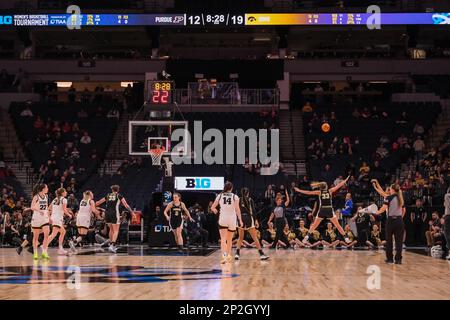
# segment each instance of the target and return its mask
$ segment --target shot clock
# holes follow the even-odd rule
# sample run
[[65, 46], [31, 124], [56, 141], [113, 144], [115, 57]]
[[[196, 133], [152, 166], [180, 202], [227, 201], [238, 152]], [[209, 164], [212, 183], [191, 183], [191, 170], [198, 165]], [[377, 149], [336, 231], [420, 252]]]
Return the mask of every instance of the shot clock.
[[172, 92], [174, 89], [174, 85], [173, 81], [154, 80], [149, 82], [148, 89], [149, 100], [148, 98], [150, 104], [157, 105], [164, 105], [172, 103]]

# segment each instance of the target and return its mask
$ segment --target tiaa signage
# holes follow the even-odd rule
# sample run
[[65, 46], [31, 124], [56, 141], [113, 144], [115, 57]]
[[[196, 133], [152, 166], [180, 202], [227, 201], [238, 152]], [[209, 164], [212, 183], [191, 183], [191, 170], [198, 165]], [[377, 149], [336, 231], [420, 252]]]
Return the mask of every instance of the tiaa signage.
[[224, 177], [175, 177], [175, 189], [181, 191], [185, 191], [189, 190], [194, 191], [207, 191], [222, 190], [224, 186]]

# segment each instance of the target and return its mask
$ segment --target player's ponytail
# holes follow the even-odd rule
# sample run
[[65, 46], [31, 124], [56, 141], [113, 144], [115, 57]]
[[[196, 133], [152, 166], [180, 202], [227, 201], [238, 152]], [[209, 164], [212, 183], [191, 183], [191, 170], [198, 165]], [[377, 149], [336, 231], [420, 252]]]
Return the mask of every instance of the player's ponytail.
[[325, 182], [313, 182], [311, 183], [311, 187], [314, 191], [316, 189], [327, 190], [328, 188], [328, 184]]
[[233, 184], [232, 183], [228, 181], [228, 182], [225, 183], [224, 187], [223, 192], [231, 192], [233, 188]]
[[65, 188], [60, 188], [56, 190], [55, 193], [58, 203], [59, 201], [60, 203], [60, 199], [64, 196], [62, 195], [66, 192]]
[[90, 190], [86, 190], [83, 194], [83, 199], [86, 200], [90, 200], [92, 192]]
[[248, 188], [245, 187], [241, 189], [242, 202], [243, 206], [247, 209], [248, 212], [251, 212], [252, 208], [251, 207], [249, 195], [250, 192]]

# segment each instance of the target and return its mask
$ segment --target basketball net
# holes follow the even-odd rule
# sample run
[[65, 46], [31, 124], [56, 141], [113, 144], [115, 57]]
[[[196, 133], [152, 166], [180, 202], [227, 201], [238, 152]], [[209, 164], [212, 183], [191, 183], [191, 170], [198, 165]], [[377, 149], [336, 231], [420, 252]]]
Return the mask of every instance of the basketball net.
[[152, 164], [155, 165], [161, 165], [161, 161], [164, 150], [162, 149], [151, 149], [147, 151], [150, 155], [152, 159]]

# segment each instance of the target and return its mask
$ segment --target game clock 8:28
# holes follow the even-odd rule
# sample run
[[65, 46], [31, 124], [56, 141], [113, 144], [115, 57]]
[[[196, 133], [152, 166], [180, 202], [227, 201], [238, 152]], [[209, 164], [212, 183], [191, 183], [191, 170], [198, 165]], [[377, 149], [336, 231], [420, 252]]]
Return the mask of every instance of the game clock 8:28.
[[150, 91], [150, 102], [153, 104], [167, 104], [171, 103], [171, 95], [173, 87], [173, 83], [169, 81], [152, 81], [150, 84], [149, 93]]

